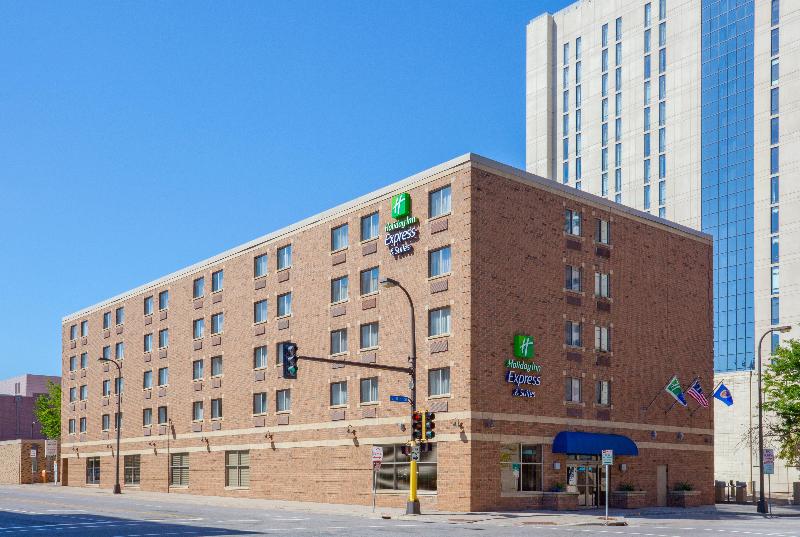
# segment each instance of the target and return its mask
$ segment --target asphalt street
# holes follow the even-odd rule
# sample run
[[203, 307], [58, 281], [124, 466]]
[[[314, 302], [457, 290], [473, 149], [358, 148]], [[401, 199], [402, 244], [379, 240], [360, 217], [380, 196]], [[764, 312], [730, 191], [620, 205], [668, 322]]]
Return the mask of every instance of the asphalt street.
[[276, 535], [329, 536], [367, 536], [412, 535], [439, 536], [484, 534], [493, 536], [520, 535], [544, 536], [631, 535], [646, 537], [720, 536], [737, 537], [747, 536], [800, 537], [800, 517], [765, 518], [751, 514], [749, 508], [698, 512], [667, 511], [643, 516], [626, 516], [627, 526], [601, 526], [596, 513], [556, 515], [550, 513], [517, 515], [513, 514], [430, 514], [414, 519], [402, 515], [397, 511], [380, 510], [374, 514], [368, 509], [343, 506], [314, 510], [314, 504], [300, 508], [288, 508], [277, 503], [266, 504], [253, 500], [236, 500], [208, 497], [139, 493], [131, 493], [115, 496], [105, 491], [45, 486], [0, 486], [0, 537], [13, 535], [28, 536], [122, 537]]

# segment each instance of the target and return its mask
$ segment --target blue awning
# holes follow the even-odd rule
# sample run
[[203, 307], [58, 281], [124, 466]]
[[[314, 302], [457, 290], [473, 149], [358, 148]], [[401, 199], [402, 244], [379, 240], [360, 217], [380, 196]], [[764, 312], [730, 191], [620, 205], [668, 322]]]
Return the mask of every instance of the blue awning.
[[638, 456], [638, 449], [634, 441], [623, 435], [563, 431], [555, 436], [552, 447], [552, 453], [591, 455], [600, 455], [602, 450], [609, 449], [613, 450], [615, 456]]

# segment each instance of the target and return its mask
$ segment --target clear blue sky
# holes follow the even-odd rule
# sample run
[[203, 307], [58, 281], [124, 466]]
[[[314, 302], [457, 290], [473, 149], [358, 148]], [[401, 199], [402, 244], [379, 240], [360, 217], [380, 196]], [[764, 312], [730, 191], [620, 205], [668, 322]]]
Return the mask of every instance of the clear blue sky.
[[0, 378], [27, 372], [60, 374], [60, 317], [470, 150], [518, 167], [524, 167], [524, 46], [526, 22], [540, 13], [560, 9], [568, 0], [455, 1], [283, 2], [3, 2], [0, 6], [0, 306]]

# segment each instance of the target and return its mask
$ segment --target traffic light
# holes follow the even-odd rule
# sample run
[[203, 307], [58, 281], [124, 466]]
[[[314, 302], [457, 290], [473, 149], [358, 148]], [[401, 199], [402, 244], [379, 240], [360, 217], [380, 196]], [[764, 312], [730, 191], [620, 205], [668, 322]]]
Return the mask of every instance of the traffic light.
[[423, 428], [424, 436], [423, 441], [430, 440], [434, 438], [436, 434], [434, 430], [435, 428], [435, 414], [432, 412], [425, 412], [423, 417], [424, 421]]
[[291, 342], [283, 343], [283, 355], [282, 359], [283, 367], [283, 378], [290, 379], [297, 379], [298, 361], [297, 352], [298, 348], [297, 344]]
[[421, 412], [414, 412], [412, 415], [412, 440], [423, 440], [423, 416]]

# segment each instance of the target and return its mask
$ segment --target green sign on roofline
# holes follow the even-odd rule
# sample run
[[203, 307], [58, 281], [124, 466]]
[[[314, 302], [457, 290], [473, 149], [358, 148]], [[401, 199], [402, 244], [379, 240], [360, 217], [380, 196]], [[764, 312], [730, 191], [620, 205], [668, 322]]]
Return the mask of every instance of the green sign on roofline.
[[391, 202], [391, 215], [396, 221], [411, 214], [411, 199], [409, 193], [401, 193], [392, 197]]
[[528, 335], [518, 334], [514, 336], [514, 355], [516, 358], [531, 359], [535, 357], [534, 346], [534, 338]]

